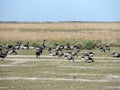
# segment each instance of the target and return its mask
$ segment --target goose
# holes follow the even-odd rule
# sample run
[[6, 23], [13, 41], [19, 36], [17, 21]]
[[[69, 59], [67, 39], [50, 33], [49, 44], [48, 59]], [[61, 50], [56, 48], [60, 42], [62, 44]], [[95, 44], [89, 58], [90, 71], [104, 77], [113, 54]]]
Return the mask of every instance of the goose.
[[29, 49], [29, 43], [28, 41], [25, 45], [21, 45], [21, 47], [19, 48], [27, 50]]
[[8, 51], [9, 49], [16, 48], [11, 44], [9, 44], [7, 47]]
[[110, 51], [110, 47], [107, 45], [100, 47], [100, 50], [103, 52]]
[[74, 63], [74, 56], [70, 53], [72, 52], [65, 52], [60, 55], [65, 57], [64, 58], [70, 61], [71, 59]]
[[114, 52], [112, 53], [113, 57], [117, 57], [116, 58], [120, 57], [120, 52]]
[[105, 48], [104, 47], [100, 47], [100, 50], [103, 52], [105, 52]]
[[36, 54], [36, 58], [37, 58], [42, 54], [43, 50], [44, 49], [39, 48], [41, 49], [37, 50], [35, 54]]
[[87, 53], [86, 53], [81, 57], [83, 61], [84, 60], [86, 62], [94, 62], [94, 60], [92, 58], [94, 54], [93, 52], [89, 52]]
[[3, 48], [0, 44], [0, 50], [1, 52]]
[[64, 51], [63, 56], [65, 56], [69, 54], [71, 54], [73, 56], [77, 56], [78, 58], [78, 53], [81, 51], [77, 50], [79, 51], [73, 51], [65, 52]]
[[57, 51], [53, 51], [48, 55], [55, 56], [59, 56], [59, 52]]
[[67, 54], [63, 57], [66, 57], [64, 58], [70, 61], [71, 59], [74, 63], [74, 56], [71, 54]]
[[91, 57], [93, 57], [95, 54], [92, 52], [87, 52], [89, 53], [85, 53], [87, 54]]
[[52, 47], [48, 47], [48, 50], [49, 54], [52, 53], [52, 49], [54, 49]]
[[20, 48], [22, 44], [22, 42], [17, 42], [16, 46], [15, 44], [15, 49], [20, 49]]
[[38, 51], [41, 47], [41, 49], [45, 49], [47, 46], [45, 44], [46, 40], [43, 40], [43, 43], [37, 46], [36, 48]]
[[0, 58], [2, 58], [2, 59], [7, 57], [7, 55], [8, 51], [0, 51]]
[[10, 43], [7, 47], [7, 50], [8, 54], [15, 54], [16, 56], [17, 52], [15, 50], [15, 46], [14, 46], [11, 44]]
[[75, 45], [71, 45], [70, 48], [72, 50], [80, 50], [80, 47]]
[[57, 51], [53, 48], [48, 48], [49, 54], [50, 55], [52, 56], [56, 56], [61, 57], [62, 55], [62, 51]]
[[55, 50], [58, 51], [63, 51], [61, 50], [65, 47], [58, 45], [60, 44], [55, 44]]
[[77, 56], [77, 58], [80, 51], [79, 49], [76, 50], [71, 52], [71, 53], [73, 56]]
[[43, 43], [39, 46], [45, 46], [46, 40], [43, 40]]
[[110, 51], [110, 47], [107, 45], [104, 46], [105, 50]]
[[15, 49], [16, 48], [12, 48], [8, 50], [8, 54], [13, 54], [17, 55], [17, 53]]
[[70, 46], [68, 42], [66, 46], [64, 46], [65, 51], [66, 50], [70, 50]]
[[94, 59], [93, 61], [92, 57], [86, 55], [81, 57], [85, 62], [94, 62]]

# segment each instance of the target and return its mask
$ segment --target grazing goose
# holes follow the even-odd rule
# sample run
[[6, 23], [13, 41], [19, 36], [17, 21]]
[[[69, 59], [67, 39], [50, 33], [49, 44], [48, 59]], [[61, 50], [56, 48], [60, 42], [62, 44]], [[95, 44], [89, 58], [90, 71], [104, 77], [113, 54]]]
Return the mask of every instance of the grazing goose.
[[110, 51], [110, 46], [106, 45], [104, 46], [105, 48], [105, 50]]
[[64, 46], [65, 51], [66, 50], [70, 50], [70, 46], [68, 42], [66, 46]]
[[81, 51], [79, 50], [75, 51], [64, 52], [63, 55], [64, 56], [71, 54], [73, 56], [77, 56], [78, 58], [78, 53]]
[[64, 58], [68, 60], [72, 60], [74, 63], [74, 56], [70, 53], [72, 52], [65, 52], [60, 55], [65, 57]]
[[74, 56], [77, 56], [78, 58], [78, 53], [81, 51], [79, 49], [75, 51], [73, 51], [70, 53]]
[[94, 60], [92, 58], [94, 54], [93, 52], [87, 52], [89, 53], [85, 53], [81, 58], [86, 62], [94, 62]]
[[51, 54], [48, 54], [54, 56], [59, 56], [59, 52], [57, 51], [52, 51]]
[[100, 47], [100, 50], [103, 52], [105, 52], [105, 48], [104, 47]]
[[55, 50], [58, 51], [63, 51], [61, 50], [65, 47], [58, 45], [60, 44], [55, 44]]
[[19, 48], [27, 50], [29, 49], [29, 43], [28, 41], [25, 45], [21, 45], [21, 47]]
[[92, 59], [92, 57], [86, 55], [81, 57], [85, 62], [89, 62], [90, 63], [95, 61]]
[[6, 58], [8, 51], [0, 51], [0, 58], [3, 58], [1, 59]]
[[100, 47], [100, 50], [104, 52], [109, 51], [110, 51], [110, 47], [107, 45]]
[[15, 49], [16, 48], [12, 48], [8, 50], [8, 54], [12, 54], [17, 55], [17, 53]]
[[71, 54], [67, 54], [65, 57], [65, 59], [66, 59], [70, 61], [71, 59], [74, 63], [74, 56]]
[[93, 57], [95, 54], [92, 52], [87, 52], [89, 53], [85, 53], [87, 54], [91, 57]]
[[72, 50], [80, 50], [80, 47], [75, 45], [71, 45], [70, 48]]
[[10, 54], [15, 54], [16, 56], [17, 52], [15, 50], [16, 48], [11, 44], [10, 43], [7, 47], [7, 53]]
[[120, 52], [114, 52], [112, 53], [113, 57], [119, 58], [120, 56]]
[[48, 47], [48, 50], [49, 54], [52, 53], [52, 49], [54, 48]]
[[62, 55], [62, 51], [57, 51], [53, 48], [48, 48], [49, 54], [49, 55], [53, 56], [57, 56], [61, 57]]
[[11, 44], [10, 43], [7, 47], [8, 51], [10, 49], [16, 48]]

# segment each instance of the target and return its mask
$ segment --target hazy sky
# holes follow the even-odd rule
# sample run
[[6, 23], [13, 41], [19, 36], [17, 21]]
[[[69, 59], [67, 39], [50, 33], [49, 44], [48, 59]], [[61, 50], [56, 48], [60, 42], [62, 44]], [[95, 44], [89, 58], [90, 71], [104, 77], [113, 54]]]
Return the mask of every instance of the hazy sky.
[[0, 21], [120, 21], [120, 0], [0, 0]]

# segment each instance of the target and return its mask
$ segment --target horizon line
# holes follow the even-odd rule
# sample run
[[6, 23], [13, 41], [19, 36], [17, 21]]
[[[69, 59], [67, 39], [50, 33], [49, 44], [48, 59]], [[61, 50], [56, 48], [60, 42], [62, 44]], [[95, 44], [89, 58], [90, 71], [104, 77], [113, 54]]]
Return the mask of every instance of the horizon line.
[[63, 23], [65, 22], [70, 23], [74, 23], [72, 22], [77, 23], [120, 23], [120, 21], [0, 21], [0, 23]]

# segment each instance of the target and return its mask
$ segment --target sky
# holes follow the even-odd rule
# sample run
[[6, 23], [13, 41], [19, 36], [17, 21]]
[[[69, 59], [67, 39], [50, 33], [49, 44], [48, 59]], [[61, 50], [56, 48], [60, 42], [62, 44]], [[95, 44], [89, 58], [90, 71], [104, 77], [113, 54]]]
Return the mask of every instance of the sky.
[[20, 22], [24, 21], [31, 22], [41, 22], [52, 21], [50, 22], [59, 21], [109, 21], [107, 22], [116, 21], [120, 21], [120, 0], [0, 0], [0, 21], [16, 21]]

